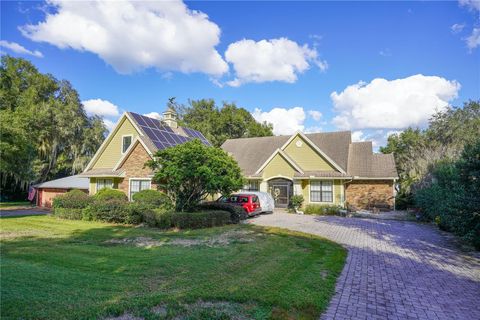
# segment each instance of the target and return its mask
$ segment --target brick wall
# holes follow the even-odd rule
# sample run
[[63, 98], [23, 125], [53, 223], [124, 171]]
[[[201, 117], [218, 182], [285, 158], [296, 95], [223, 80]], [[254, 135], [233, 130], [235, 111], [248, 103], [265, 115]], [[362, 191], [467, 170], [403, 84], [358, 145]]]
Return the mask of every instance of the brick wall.
[[[151, 178], [153, 173], [151, 169], [147, 167], [144, 167], [144, 164], [151, 159], [150, 155], [147, 152], [141, 143], [137, 143], [133, 150], [120, 168], [125, 170], [125, 177], [118, 184], [118, 189], [124, 191], [128, 196], [129, 186], [129, 178]], [[152, 189], [156, 189], [155, 185], [152, 183]]]
[[348, 205], [354, 209], [366, 209], [370, 210], [375, 208], [382, 209], [393, 209], [394, 200], [393, 185], [393, 180], [356, 180], [346, 185], [345, 195]]

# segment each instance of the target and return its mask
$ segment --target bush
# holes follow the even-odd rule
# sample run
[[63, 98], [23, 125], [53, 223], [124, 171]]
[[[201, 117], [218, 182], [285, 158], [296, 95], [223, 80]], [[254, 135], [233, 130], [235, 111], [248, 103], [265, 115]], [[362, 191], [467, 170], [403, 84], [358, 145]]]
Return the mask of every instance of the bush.
[[293, 195], [290, 200], [290, 205], [292, 208], [297, 210], [298, 208], [302, 207], [304, 200], [304, 199], [303, 195]]
[[92, 201], [92, 197], [88, 196], [85, 192], [75, 189], [69, 191], [65, 194], [56, 196], [53, 200], [53, 205], [54, 211], [58, 208], [63, 208], [82, 209], [87, 207]]
[[148, 208], [142, 212], [142, 220], [147, 226], [154, 227], [162, 229], [167, 229], [172, 228], [172, 212], [161, 209], [154, 209]]
[[214, 210], [212, 211], [186, 212], [177, 212], [171, 213], [171, 222], [172, 226], [181, 229], [192, 229], [205, 228], [225, 225], [231, 222], [230, 212], [218, 210]]
[[114, 200], [128, 201], [128, 199], [127, 195], [123, 192], [117, 189], [105, 188], [104, 188], [100, 190], [94, 195], [95, 200], [105, 201]]
[[316, 204], [310, 204], [305, 207], [304, 213], [306, 214], [317, 215], [338, 215], [342, 209], [342, 207], [341, 206], [333, 205], [328, 205], [324, 204], [320, 205]]
[[167, 195], [161, 192], [156, 190], [149, 189], [147, 190], [143, 190], [134, 194], [132, 198], [134, 202], [139, 204], [153, 208], [159, 208], [161, 207], [167, 209], [172, 209], [173, 207], [171, 201], [167, 196]]
[[129, 203], [123, 200], [117, 199], [111, 199], [113, 200], [105, 201], [97, 200], [92, 203], [89, 207], [84, 210], [83, 218], [86, 220], [94, 220], [115, 223], [133, 224], [141, 222], [141, 216], [138, 209], [134, 207]]
[[81, 220], [83, 217], [83, 211], [86, 209], [76, 208], [66, 208], [56, 207], [58, 208], [54, 208], [54, 216], [58, 217], [58, 218], [74, 220]]
[[240, 206], [227, 203], [217, 202], [206, 202], [199, 205], [198, 208], [200, 210], [214, 211], [215, 210], [226, 211], [230, 213], [231, 224], [232, 223], [236, 224], [243, 220], [244, 220], [248, 217], [247, 213], [244, 208]]

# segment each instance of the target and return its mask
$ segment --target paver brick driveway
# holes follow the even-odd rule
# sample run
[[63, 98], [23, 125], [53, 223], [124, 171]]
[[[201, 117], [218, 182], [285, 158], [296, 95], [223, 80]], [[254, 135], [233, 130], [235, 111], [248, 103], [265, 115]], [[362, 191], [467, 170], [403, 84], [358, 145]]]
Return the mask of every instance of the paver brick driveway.
[[455, 249], [444, 235], [431, 226], [410, 222], [385, 220], [332, 217], [306, 216], [277, 213], [271, 215], [261, 216], [249, 222], [260, 225], [281, 227], [318, 235], [343, 245], [349, 250], [346, 264], [337, 282], [336, 293], [322, 319], [456, 319], [475, 320], [480, 319], [480, 258], [474, 256], [466, 255]]

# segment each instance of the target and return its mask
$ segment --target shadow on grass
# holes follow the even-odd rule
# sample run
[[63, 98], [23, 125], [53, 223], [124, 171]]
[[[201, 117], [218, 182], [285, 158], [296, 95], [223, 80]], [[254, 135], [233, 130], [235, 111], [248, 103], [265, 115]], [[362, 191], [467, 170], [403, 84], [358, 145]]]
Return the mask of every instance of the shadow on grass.
[[[147, 314], [151, 308], [162, 303], [169, 305], [202, 301], [228, 301], [244, 305], [247, 315], [263, 314], [262, 318], [268, 318], [273, 313], [283, 315], [278, 318], [315, 318], [326, 308], [345, 260], [345, 251], [338, 245], [313, 237], [271, 229], [266, 232], [264, 228], [240, 225], [180, 232], [76, 221], [58, 220], [51, 217], [25, 217], [16, 219], [21, 230], [15, 229], [19, 237], [6, 239], [2, 244], [2, 295], [1, 300], [2, 314], [17, 318], [94, 318], [131, 311], [137, 314]], [[248, 242], [235, 242], [220, 247], [168, 245], [148, 248], [124, 244], [111, 244], [109, 240], [141, 237], [165, 241], [180, 239], [204, 239], [233, 230], [247, 230], [254, 240]]]

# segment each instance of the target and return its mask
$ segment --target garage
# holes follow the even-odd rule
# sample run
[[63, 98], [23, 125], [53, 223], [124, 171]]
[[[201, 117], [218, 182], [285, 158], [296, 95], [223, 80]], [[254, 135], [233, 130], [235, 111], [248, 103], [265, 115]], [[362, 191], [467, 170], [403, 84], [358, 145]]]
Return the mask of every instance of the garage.
[[78, 189], [88, 193], [89, 185], [89, 179], [78, 175], [71, 176], [62, 178], [41, 183], [34, 186], [36, 193], [36, 205], [40, 207], [51, 207], [54, 199], [57, 195], [63, 194], [73, 189]]

